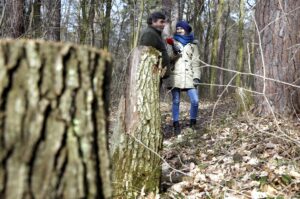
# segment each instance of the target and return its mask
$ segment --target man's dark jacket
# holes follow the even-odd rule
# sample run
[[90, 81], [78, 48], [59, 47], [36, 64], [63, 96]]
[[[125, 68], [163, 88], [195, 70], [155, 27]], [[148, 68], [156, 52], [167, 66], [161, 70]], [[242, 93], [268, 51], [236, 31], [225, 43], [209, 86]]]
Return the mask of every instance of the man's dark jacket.
[[170, 62], [166, 47], [161, 35], [163, 33], [151, 26], [148, 26], [142, 34], [140, 41], [140, 45], [145, 46], [149, 46], [153, 47], [162, 53], [162, 65], [163, 67], [167, 67], [169, 69]]

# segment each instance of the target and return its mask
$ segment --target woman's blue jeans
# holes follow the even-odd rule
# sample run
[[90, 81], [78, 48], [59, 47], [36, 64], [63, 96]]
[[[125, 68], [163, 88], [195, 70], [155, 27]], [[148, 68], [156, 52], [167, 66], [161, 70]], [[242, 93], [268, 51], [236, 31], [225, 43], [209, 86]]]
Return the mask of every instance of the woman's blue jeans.
[[[198, 112], [198, 106], [199, 100], [198, 93], [197, 89], [193, 88], [189, 89], [187, 89], [187, 93], [190, 99], [191, 106], [190, 107], [190, 119], [196, 119]], [[171, 90], [172, 94], [172, 102], [173, 100], [172, 106], [172, 110], [173, 122], [179, 121], [179, 113], [180, 97], [181, 89], [177, 88], [174, 88]]]

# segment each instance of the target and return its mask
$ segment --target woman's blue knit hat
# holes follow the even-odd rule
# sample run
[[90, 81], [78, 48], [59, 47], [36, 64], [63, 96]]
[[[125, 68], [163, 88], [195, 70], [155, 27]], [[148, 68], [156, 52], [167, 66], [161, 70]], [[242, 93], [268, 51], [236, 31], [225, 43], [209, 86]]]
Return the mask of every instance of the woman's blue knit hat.
[[179, 27], [183, 28], [185, 31], [189, 33], [192, 32], [192, 27], [185, 21], [179, 21], [178, 23], [177, 21], [176, 28]]

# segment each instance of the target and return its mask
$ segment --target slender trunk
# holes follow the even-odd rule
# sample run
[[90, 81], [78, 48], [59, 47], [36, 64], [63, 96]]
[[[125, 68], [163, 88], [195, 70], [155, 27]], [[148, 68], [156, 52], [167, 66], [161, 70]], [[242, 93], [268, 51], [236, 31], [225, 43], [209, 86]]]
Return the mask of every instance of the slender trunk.
[[87, 39], [88, 29], [89, 25], [89, 21], [87, 9], [88, 9], [87, 0], [81, 0], [80, 3], [81, 15], [80, 19], [79, 32], [79, 43], [81, 44], [85, 44]]
[[[228, 26], [230, 18], [231, 11], [230, 8], [230, 2], [228, 2], [227, 7], [227, 13], [225, 19], [226, 21], [224, 25], [224, 29], [221, 41], [220, 48], [219, 60], [220, 66], [221, 68], [225, 68], [227, 65], [227, 55], [229, 54], [230, 50], [230, 49], [227, 45], [227, 44]], [[226, 79], [225, 75], [224, 70], [220, 70], [219, 81], [220, 85], [224, 85], [226, 80]]]
[[7, 3], [3, 2], [2, 1], [0, 5], [1, 7], [0, 11], [1, 10], [0, 25], [0, 31], [1, 29], [0, 34], [1, 38], [3, 35], [3, 26], [5, 19], [5, 15], [7, 11]]
[[[208, 63], [209, 57], [209, 51], [210, 51], [209, 47], [211, 31], [212, 24], [211, 22], [212, 20], [210, 6], [209, 7], [210, 3], [210, 0], [208, 0], [208, 7], [207, 5], [208, 11], [208, 23], [206, 32], [205, 36], [204, 51], [204, 62]], [[209, 70], [207, 70], [207, 72], [206, 73], [208, 77], [209, 74]]]
[[108, 151], [107, 146], [107, 126], [108, 102], [106, 97], [109, 77], [109, 57], [107, 53], [96, 49], [66, 45], [25, 40], [16, 41], [0, 41], [0, 67], [2, 71], [2, 77], [0, 81], [0, 157], [1, 161], [0, 170], [0, 198], [4, 199], [19, 198], [110, 198], [111, 194]]
[[[243, 43], [244, 37], [244, 18], [245, 14], [244, 5], [245, 4], [244, 0], [239, 0], [239, 15], [238, 30], [238, 34], [237, 53], [237, 62], [236, 67], [237, 65], [237, 71], [242, 72], [244, 67], [244, 41]], [[237, 75], [236, 78], [236, 86], [240, 87], [242, 84], [241, 75]]]
[[105, 8], [105, 12], [104, 25], [104, 29], [103, 27], [102, 32], [103, 46], [101, 46], [105, 49], [108, 49], [109, 45], [109, 38], [111, 26], [111, 20], [110, 16], [112, 7], [112, 0], [107, 0], [105, 6], [106, 4]]
[[18, 38], [22, 36], [23, 35], [25, 31], [24, 14], [24, 0], [10, 0], [6, 2], [7, 4], [7, 36], [14, 38]]
[[42, 35], [41, 24], [42, 26], [41, 15], [41, 7], [42, 3], [41, 0], [35, 0], [33, 4], [32, 5], [32, 17], [31, 28], [33, 35], [34, 38], [40, 38]]
[[137, 198], [143, 190], [147, 194], [158, 192], [159, 188], [161, 172], [161, 160], [158, 155], [162, 147], [162, 135], [160, 131], [161, 118], [159, 107], [159, 83], [160, 79], [159, 74], [158, 61], [159, 53], [152, 48], [141, 46], [134, 49], [129, 61], [129, 67], [127, 71], [126, 89], [125, 98], [121, 98], [118, 119], [119, 122], [112, 136], [111, 141], [112, 145], [111, 148], [113, 167], [113, 179], [114, 193], [116, 198]]
[[44, 16], [45, 22], [44, 20], [45, 28], [45, 36], [44, 34], [45, 39], [50, 40], [56, 41], [60, 41], [60, 32], [61, 12], [61, 0], [42, 0], [43, 6], [45, 9], [45, 18]]
[[178, 14], [178, 20], [182, 20], [183, 18], [184, 9], [186, 0], [177, 0], [178, 6], [178, 12], [179, 16]]
[[90, 38], [91, 36], [90, 41], [91, 41], [90, 44], [91, 46], [95, 46], [95, 32], [94, 28], [95, 12], [95, 0], [91, 0], [90, 5], [89, 16], [90, 30], [91, 34]]
[[194, 3], [193, 7], [195, 7], [194, 12], [194, 14], [191, 19], [191, 23], [193, 24], [194, 32], [197, 39], [199, 39], [199, 42], [202, 46], [203, 42], [203, 36], [202, 36], [204, 31], [202, 23], [200, 16], [201, 16], [204, 10], [204, 0], [199, 1], [195, 2]]
[[129, 39], [130, 49], [133, 49], [134, 48], [134, 44], [135, 32], [136, 31], [135, 28], [135, 2], [132, 0], [128, 0], [128, 5], [130, 10], [129, 19], [130, 27], [130, 31], [129, 35], [130, 33]]
[[67, 9], [66, 15], [64, 19], [64, 22], [62, 22], [63, 24], [63, 41], [70, 41], [69, 35], [68, 32], [68, 28], [70, 19], [71, 11], [71, 7], [73, 0], [69, 0], [67, 6], [66, 11]]
[[[255, 31], [255, 25], [256, 24], [252, 23], [251, 31], [253, 31], [253, 35], [252, 33], [249, 44], [247, 46], [248, 57], [247, 62], [249, 72], [254, 73], [255, 61], [255, 37], [256, 37], [254, 33]], [[247, 79], [247, 83], [250, 88], [254, 88], [254, 78], [253, 76], [249, 76]]]
[[137, 28], [136, 33], [134, 36], [134, 43], [133, 47], [136, 47], [138, 42], [140, 32], [141, 28], [141, 27], [143, 16], [145, 4], [144, 6], [144, 0], [142, 0], [140, 3], [141, 8], [140, 9], [140, 15], [138, 20], [138, 24]]
[[[211, 65], [219, 65], [218, 60], [219, 39], [220, 27], [220, 23], [223, 12], [223, 10], [224, 0], [219, 0], [215, 0], [215, 4], [217, 8], [217, 12], [215, 20], [215, 26], [213, 34], [212, 48], [211, 61]], [[210, 77], [210, 85], [211, 83], [210, 90], [210, 98], [215, 98], [217, 95], [217, 88], [214, 84], [218, 83], [217, 82], [217, 69], [215, 68], [211, 68]]]

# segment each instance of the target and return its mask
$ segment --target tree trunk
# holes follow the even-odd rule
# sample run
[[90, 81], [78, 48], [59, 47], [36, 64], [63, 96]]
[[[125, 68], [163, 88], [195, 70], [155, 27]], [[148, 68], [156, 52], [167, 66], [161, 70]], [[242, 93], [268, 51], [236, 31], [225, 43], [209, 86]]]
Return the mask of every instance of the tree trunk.
[[108, 102], [105, 97], [108, 93], [103, 89], [108, 87], [109, 70], [109, 57], [106, 52], [86, 47], [39, 42], [29, 40], [25, 41], [0, 41], [0, 158], [1, 162], [0, 169], [0, 198], [34, 198], [38, 199], [45, 198], [111, 198], [109, 163], [106, 138], [107, 126], [106, 118]]
[[[244, 18], [245, 14], [244, 7], [244, 0], [239, 0], [239, 13], [238, 32], [237, 54], [237, 62], [236, 67], [237, 65], [237, 71], [242, 72], [244, 67], [244, 38], [243, 34], [244, 30]], [[241, 75], [237, 75], [236, 80], [236, 86], [241, 87], [242, 85]]]
[[144, 13], [145, 5], [144, 0], [141, 0], [140, 5], [140, 12], [137, 24], [137, 28], [134, 35], [134, 42], [133, 47], [136, 47], [137, 46], [140, 35], [141, 28], [142, 24], [143, 15]]
[[134, 49], [129, 62], [129, 68], [126, 73], [128, 78], [125, 84], [127, 85], [125, 98], [121, 99], [118, 118], [118, 124], [111, 139], [111, 148], [113, 167], [113, 182], [115, 198], [136, 198], [143, 191], [147, 194], [153, 194], [158, 193], [161, 173], [161, 160], [158, 154], [162, 147], [162, 134], [160, 131], [161, 119], [159, 107], [159, 83], [160, 79], [159, 75], [158, 60], [159, 53], [152, 48], [146, 47], [139, 47]]
[[[219, 62], [221, 68], [226, 68], [227, 66], [227, 56], [229, 53], [230, 49], [227, 49], [228, 31], [230, 29], [228, 26], [230, 18], [231, 11], [230, 8], [230, 2], [228, 1], [227, 7], [226, 16], [224, 16], [224, 20], [225, 20], [222, 32], [223, 32], [221, 39], [219, 54], [219, 58], [218, 62]], [[224, 70], [220, 70], [218, 76], [219, 74], [219, 84], [224, 86], [226, 78], [225, 77], [226, 73], [224, 73]], [[220, 88], [217, 89], [220, 90]]]
[[87, 40], [88, 31], [89, 27], [89, 20], [88, 13], [89, 13], [88, 9], [92, 9], [92, 7], [89, 7], [88, 2], [87, 0], [80, 0], [80, 4], [81, 16], [78, 17], [80, 17], [79, 34], [79, 43], [81, 44], [85, 44]]
[[[211, 61], [211, 65], [219, 65], [218, 60], [218, 53], [220, 41], [219, 43], [219, 36], [221, 23], [221, 18], [223, 13], [224, 1], [225, 0], [215, 0], [215, 5], [217, 9], [217, 13], [215, 19], [215, 26], [213, 34], [212, 48]], [[214, 85], [218, 83], [217, 82], [218, 77], [217, 76], [217, 69], [215, 68], [211, 68], [210, 77], [210, 84], [211, 82], [210, 91], [210, 98], [214, 99], [217, 95], [217, 87]]]
[[90, 43], [88, 43], [92, 46], [95, 46], [95, 29], [94, 25], [95, 21], [95, 11], [96, 7], [95, 0], [91, 0], [90, 2], [89, 17], [89, 21], [90, 33], [91, 31], [90, 36]]
[[24, 16], [24, 0], [10, 0], [5, 3], [9, 4], [7, 6], [7, 36], [14, 38], [18, 38], [22, 36], [23, 35], [25, 31]]
[[45, 22], [44, 20], [45, 28], [45, 39], [50, 40], [56, 41], [60, 41], [60, 32], [61, 12], [61, 0], [42, 0], [43, 5], [45, 10], [45, 17], [44, 15]]
[[[260, 44], [262, 50], [258, 49], [255, 62], [256, 72], [259, 75], [300, 86], [300, 54], [299, 47], [300, 39], [299, 35], [300, 29], [300, 13], [299, 9], [300, 5], [300, 1], [298, 0], [275, 1], [269, 0], [260, 0], [257, 4], [255, 17], [258, 25], [260, 39], [262, 39], [255, 42]], [[255, 83], [256, 91], [264, 93], [264, 96], [256, 96], [257, 112], [263, 115], [267, 115], [271, 113], [272, 109], [276, 113], [283, 115], [292, 115], [300, 113], [300, 89], [295, 87], [262, 78], [257, 77]]]
[[102, 36], [103, 44], [102, 48], [107, 49], [108, 49], [109, 45], [109, 37], [111, 29], [111, 17], [110, 17], [112, 6], [112, 0], [106, 0], [105, 3], [105, 9], [104, 24], [102, 30]]
[[[242, 88], [246, 87], [248, 91], [250, 89], [249, 88], [246, 81], [248, 79], [242, 77], [239, 73], [236, 77], [236, 86], [238, 87], [235, 91], [235, 98], [237, 103], [236, 110], [237, 108], [237, 113], [243, 113], [244, 111], [248, 111], [253, 103], [253, 98], [250, 92], [247, 91]], [[239, 12], [238, 33], [238, 37], [236, 57], [237, 57], [237, 62], [236, 67], [237, 65], [237, 71], [242, 72], [244, 71], [244, 28], [245, 8], [245, 1], [243, 0], [239, 0]]]
[[40, 38], [42, 34], [41, 29], [42, 22], [41, 19], [41, 0], [35, 0], [33, 4], [32, 13], [32, 29], [34, 38]]

